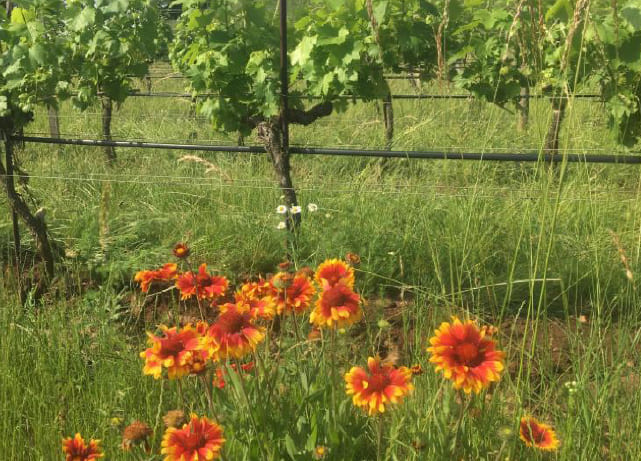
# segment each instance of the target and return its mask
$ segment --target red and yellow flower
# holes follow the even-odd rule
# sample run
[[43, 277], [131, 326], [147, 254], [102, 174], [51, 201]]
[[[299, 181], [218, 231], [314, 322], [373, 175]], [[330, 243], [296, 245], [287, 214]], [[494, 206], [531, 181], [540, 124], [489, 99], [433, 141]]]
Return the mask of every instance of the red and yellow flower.
[[317, 269], [315, 275], [316, 281], [324, 290], [326, 286], [333, 286], [339, 283], [353, 289], [354, 285], [354, 269], [344, 261], [337, 259], [329, 259], [320, 264]]
[[164, 461], [196, 461], [213, 460], [219, 458], [222, 447], [225, 441], [222, 427], [204, 416], [200, 418], [193, 413], [189, 422], [183, 425], [180, 429], [173, 427], [168, 428], [165, 433], [161, 445], [161, 454], [166, 455]]
[[154, 281], [162, 281], [166, 282], [175, 279], [177, 276], [177, 265], [174, 263], [167, 263], [157, 270], [146, 270], [137, 272], [134, 277], [134, 281], [139, 283], [143, 293], [147, 293], [151, 285]]
[[176, 281], [176, 286], [179, 290], [181, 294], [181, 299], [185, 300], [195, 296], [200, 300], [205, 299], [212, 300], [225, 294], [229, 284], [228, 280], [223, 276], [210, 275], [207, 271], [207, 265], [203, 263], [199, 266], [198, 273], [186, 272], [179, 276]]
[[163, 325], [158, 328], [163, 331], [163, 336], [158, 336], [148, 333], [149, 341], [151, 347], [140, 353], [141, 358], [145, 359], [145, 365], [142, 372], [147, 375], [152, 375], [155, 379], [159, 379], [162, 375], [162, 369], [167, 368], [169, 379], [179, 378], [190, 373], [194, 361], [194, 357], [202, 353], [198, 350], [200, 343], [200, 335], [196, 329], [190, 325], [186, 325], [183, 329], [179, 329], [176, 327], [169, 328]]
[[426, 348], [433, 356], [429, 359], [435, 366], [437, 372], [442, 370], [445, 378], [453, 380], [455, 389], [462, 389], [468, 394], [473, 391], [478, 394], [482, 389], [499, 380], [501, 372], [504, 368], [503, 363], [504, 353], [495, 349], [496, 343], [487, 333], [485, 328], [479, 328], [474, 321], [468, 320], [462, 323], [457, 317], [453, 317], [453, 323], [443, 322], [436, 331], [436, 335], [430, 339], [431, 347]]
[[265, 329], [254, 324], [254, 320], [250, 311], [245, 307], [232, 304], [226, 304], [224, 310], [218, 317], [216, 321], [207, 331], [203, 339], [201, 347], [205, 350], [213, 360], [220, 360], [230, 357], [239, 359], [255, 350], [258, 344], [264, 340], [265, 334]]
[[268, 282], [251, 282], [243, 285], [239, 291], [235, 293], [235, 300], [237, 305], [244, 305], [248, 307], [251, 313], [254, 318], [261, 318], [267, 320], [272, 320], [276, 314], [276, 304], [274, 299], [271, 295]]
[[399, 404], [405, 396], [409, 394], [414, 388], [411, 382], [412, 372], [406, 367], [396, 367], [390, 363], [383, 363], [379, 357], [369, 357], [368, 362], [368, 370], [358, 367], [353, 367], [345, 376], [347, 394], [352, 395], [352, 399], [355, 406], [361, 407], [371, 415], [385, 412], [385, 406], [391, 404]]
[[529, 447], [539, 448], [540, 450], [553, 451], [559, 447], [560, 443], [552, 427], [539, 421], [532, 417], [522, 417], [520, 421], [519, 432], [521, 440]]
[[293, 276], [288, 273], [278, 273], [273, 277], [271, 282], [273, 298], [276, 304], [276, 310], [278, 314], [288, 313], [294, 313], [299, 314], [304, 312], [309, 308], [312, 299], [316, 291], [309, 278], [304, 275], [300, 274]]
[[76, 433], [73, 438], [69, 437], [62, 440], [62, 450], [65, 455], [65, 461], [88, 461], [97, 459], [103, 457], [104, 455], [100, 446], [99, 447], [100, 441], [91, 439], [88, 445], [79, 433]]
[[361, 319], [362, 315], [362, 310], [360, 306], [360, 297], [347, 286], [341, 283], [333, 285], [327, 285], [318, 298], [316, 302], [315, 308], [310, 315], [310, 322], [318, 327], [337, 328], [343, 328], [352, 324]]
[[178, 243], [174, 246], [173, 251], [174, 256], [180, 259], [184, 259], [188, 257], [190, 254], [190, 249], [185, 243], [179, 242], [181, 243]]

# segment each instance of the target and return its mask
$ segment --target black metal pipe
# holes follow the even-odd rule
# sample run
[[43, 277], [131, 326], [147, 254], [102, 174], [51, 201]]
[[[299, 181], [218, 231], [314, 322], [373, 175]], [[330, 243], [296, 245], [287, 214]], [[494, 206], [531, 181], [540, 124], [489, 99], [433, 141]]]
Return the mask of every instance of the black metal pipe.
[[[356, 149], [313, 148], [292, 146], [289, 150], [291, 154], [371, 157], [445, 160], [474, 160], [524, 162], [554, 161], [559, 162], [563, 160], [575, 163], [637, 164], [641, 164], [641, 155], [591, 154], [570, 153], [540, 154], [535, 152], [523, 153], [488, 153], [466, 152], [424, 151], [407, 150], [403, 151]], [[27, 136], [12, 136], [12, 140], [17, 141], [48, 144], [90, 146], [110, 146], [124, 148], [141, 148], [179, 150], [213, 152], [264, 153], [265, 149], [261, 146], [231, 146], [196, 144], [157, 143], [132, 141], [113, 141], [61, 138], [54, 138]]]
[[265, 153], [264, 147], [260, 146], [234, 146], [185, 144], [130, 141], [114, 141], [86, 139], [62, 138], [54, 138], [31, 136], [13, 136], [11, 139], [18, 141], [46, 144], [71, 145], [97, 147], [112, 146], [110, 147], [129, 148], [162, 149], [175, 150], [222, 152], [257, 153]]
[[288, 112], [288, 90], [289, 82], [288, 73], [287, 34], [287, 0], [280, 0], [280, 69], [281, 91], [281, 109], [280, 118], [282, 134], [282, 144], [284, 155], [287, 156], [289, 151], [289, 125], [287, 116]]

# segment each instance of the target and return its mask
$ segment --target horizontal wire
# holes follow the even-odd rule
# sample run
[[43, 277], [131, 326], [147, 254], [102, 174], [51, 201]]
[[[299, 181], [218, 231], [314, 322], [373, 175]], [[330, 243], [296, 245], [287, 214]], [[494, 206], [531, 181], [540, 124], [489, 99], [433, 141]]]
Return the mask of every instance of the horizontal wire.
[[[641, 164], [641, 155], [619, 155], [570, 153], [566, 151], [558, 151], [554, 153], [531, 152], [525, 153], [450, 152], [440, 151], [398, 150], [325, 148], [290, 147], [289, 152], [293, 154], [340, 156], [347, 157], [397, 158], [431, 160], [457, 160], [525, 162], [551, 162], [588, 163]], [[175, 150], [201, 151], [256, 154], [265, 152], [265, 147], [256, 145], [250, 146], [240, 146], [197, 144], [180, 144], [126, 141], [115, 141], [92, 139], [58, 138], [42, 137], [10, 136], [14, 142], [25, 142], [64, 145], [107, 146], [122, 148], [166, 149]]]
[[[236, 141], [222, 134], [220, 138], [199, 138], [190, 137], [156, 138], [152, 139], [146, 136], [134, 136], [127, 134], [112, 133], [111, 140], [124, 142], [161, 143], [189, 142], [188, 146], [193, 146], [192, 142], [196, 140], [202, 143], [215, 142], [229, 147], [237, 145]], [[512, 152], [516, 151], [522, 154], [526, 153], [537, 152], [541, 149], [541, 145], [527, 146], [491, 146], [483, 147], [484, 152]], [[311, 147], [321, 149], [327, 147], [349, 147], [360, 148], [364, 144], [358, 144], [335, 142], [330, 145], [304, 141], [306, 142], [291, 142], [289, 146], [302, 148]], [[467, 148], [463, 145], [446, 146], [438, 145], [418, 145], [412, 146], [392, 143], [395, 148], [409, 148], [442, 150], [447, 152], [456, 153]], [[619, 151], [609, 148], [574, 147], [569, 153], [580, 155], [588, 153], [610, 153], [614, 155], [625, 155], [631, 153], [627, 151]], [[94, 131], [79, 132], [75, 131], [61, 131], [60, 136], [72, 136], [78, 138], [93, 137], [98, 134]], [[28, 131], [23, 134], [27, 137], [50, 137], [50, 131]], [[88, 147], [96, 147], [92, 145]]]
[[[188, 176], [162, 175], [145, 174], [109, 173], [90, 172], [85, 174], [70, 175], [58, 174], [52, 176], [72, 179], [92, 179], [91, 176], [96, 176], [102, 179], [113, 180], [124, 178], [136, 178], [168, 180], [192, 180], [196, 179], [207, 180], [214, 182], [214, 178], [209, 179], [204, 177], [196, 178], [192, 175]], [[453, 189], [459, 191], [472, 191], [480, 188], [475, 185], [464, 186], [450, 185], [424, 186], [413, 184], [394, 184], [378, 182], [364, 182], [361, 187], [378, 187], [379, 190], [387, 188], [392, 189], [403, 189], [403, 188], [426, 191], [437, 192], [444, 190]], [[513, 187], [488, 187], [484, 185], [481, 189], [503, 194], [508, 193], [543, 193], [545, 189], [527, 188], [516, 189]], [[641, 190], [633, 189], [588, 189], [580, 192], [590, 194], [602, 194], [615, 193], [632, 195], [633, 194], [641, 194]], [[226, 178], [224, 182], [255, 184], [260, 184], [273, 185], [274, 180], [266, 178], [259, 179], [231, 178]], [[31, 177], [39, 177], [29, 174], [14, 176], [27, 179]], [[333, 188], [332, 182], [322, 181], [323, 186]]]
[[[280, 191], [280, 187], [274, 184], [270, 185], [260, 185], [234, 184], [234, 181], [228, 182], [210, 180], [202, 181], [193, 181], [194, 177], [189, 181], [183, 181], [184, 177], [179, 177], [179, 181], [169, 180], [169, 176], [162, 181], [153, 180], [125, 179], [110, 177], [94, 178], [57, 175], [37, 175], [14, 175], [18, 178], [22, 178], [70, 182], [127, 184], [146, 185], [182, 185], [187, 186], [255, 190], [269, 190]], [[502, 190], [496, 194], [477, 194], [445, 193], [434, 190], [429, 191], [396, 191], [385, 189], [376, 189], [365, 183], [362, 188], [348, 188], [340, 189], [328, 188], [325, 184], [312, 186], [306, 185], [296, 187], [297, 191], [303, 193], [312, 192], [328, 194], [338, 193], [343, 194], [370, 194], [424, 196], [431, 195], [435, 197], [470, 198], [482, 198], [489, 199], [506, 198], [506, 192], [519, 192], [517, 199], [542, 200], [544, 196], [536, 193], [542, 191], [525, 189], [517, 190]], [[567, 201], [574, 202], [606, 203], [637, 202], [637, 197], [623, 198], [619, 196], [615, 199], [609, 200], [595, 200], [590, 197], [566, 197], [562, 195], [554, 194], [546, 196], [546, 199], [558, 199], [563, 202]], [[525, 192], [535, 192], [531, 195], [520, 195]]]

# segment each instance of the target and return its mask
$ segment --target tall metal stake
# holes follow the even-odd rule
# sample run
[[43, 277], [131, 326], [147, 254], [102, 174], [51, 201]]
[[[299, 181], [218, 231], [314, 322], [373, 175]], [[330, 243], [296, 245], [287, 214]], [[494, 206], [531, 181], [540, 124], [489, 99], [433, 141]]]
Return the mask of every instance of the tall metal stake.
[[[9, 196], [16, 193], [15, 190], [13, 156], [13, 146], [12, 141], [10, 138], [11, 133], [4, 133], [5, 152], [6, 172], [7, 173], [6, 184]], [[14, 239], [15, 259], [16, 267], [19, 268], [21, 249], [21, 242], [17, 212], [16, 211], [11, 200], [9, 200], [12, 217], [12, 227]], [[11, 0], [6, 0], [6, 14], [9, 19], [11, 16], [13, 6]]]
[[282, 135], [282, 144], [285, 156], [289, 156], [289, 125], [287, 116], [288, 112], [288, 67], [287, 44], [287, 0], [280, 0], [280, 60], [281, 98], [281, 112], [280, 116]]

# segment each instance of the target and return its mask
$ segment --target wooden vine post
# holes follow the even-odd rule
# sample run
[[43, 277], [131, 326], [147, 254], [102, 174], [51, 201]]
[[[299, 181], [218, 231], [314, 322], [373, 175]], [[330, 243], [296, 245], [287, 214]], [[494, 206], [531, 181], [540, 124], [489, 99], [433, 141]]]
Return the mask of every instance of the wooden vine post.
[[[2, 129], [1, 137], [5, 144], [6, 182], [6, 186], [9, 197], [12, 189], [15, 194], [15, 188], [12, 150], [9, 145], [10, 139], [7, 133]], [[17, 212], [11, 206], [12, 222], [12, 228], [14, 240], [14, 251], [15, 249], [14, 260], [18, 268], [19, 266], [21, 251], [21, 242]], [[6, 0], [6, 14], [9, 19], [11, 16], [12, 8], [12, 4], [11, 0]]]
[[33, 235], [38, 247], [38, 251], [43, 261], [45, 267], [46, 275], [51, 279], [54, 275], [54, 258], [52, 248], [48, 237], [48, 233], [44, 218], [44, 211], [37, 212], [33, 214], [23, 198], [15, 189], [15, 175], [13, 161], [13, 142], [11, 138], [11, 133], [13, 132], [12, 125], [7, 118], [0, 118], [0, 136], [4, 145], [5, 153], [5, 164], [0, 163], [0, 175], [3, 184], [7, 192], [8, 201], [11, 208], [13, 219], [14, 243], [16, 251], [16, 257], [19, 257], [21, 244], [18, 223], [18, 217], [23, 220]]
[[[112, 141], [111, 128], [113, 105], [112, 99], [107, 96], [102, 96], [101, 100], [102, 112], [102, 139], [106, 141]], [[115, 163], [116, 157], [115, 149], [113, 146], [105, 145], [104, 150], [108, 165]]]
[[280, 80], [281, 86], [279, 123], [269, 123], [265, 126], [271, 131], [267, 134], [267, 146], [281, 189], [285, 197], [285, 203], [288, 208], [286, 224], [289, 231], [294, 231], [299, 227], [301, 219], [301, 213], [291, 213], [292, 207], [299, 205], [291, 177], [291, 171], [289, 145], [289, 133], [288, 104], [289, 88], [287, 42], [287, 0], [280, 0]]
[[[2, 141], [4, 142], [5, 152], [5, 163], [4, 172], [0, 171], [3, 175], [8, 198], [10, 205], [12, 202], [10, 197], [17, 195], [15, 188], [12, 144], [10, 138], [7, 133], [3, 130], [2, 135]], [[14, 260], [17, 266], [19, 265], [21, 252], [21, 240], [17, 213], [14, 207], [11, 206], [12, 222], [12, 226], [14, 241]]]
[[517, 130], [520, 132], [526, 132], [528, 128], [529, 118], [530, 92], [530, 87], [525, 83], [521, 88], [519, 98], [517, 101], [517, 112], [518, 116], [517, 123]]

